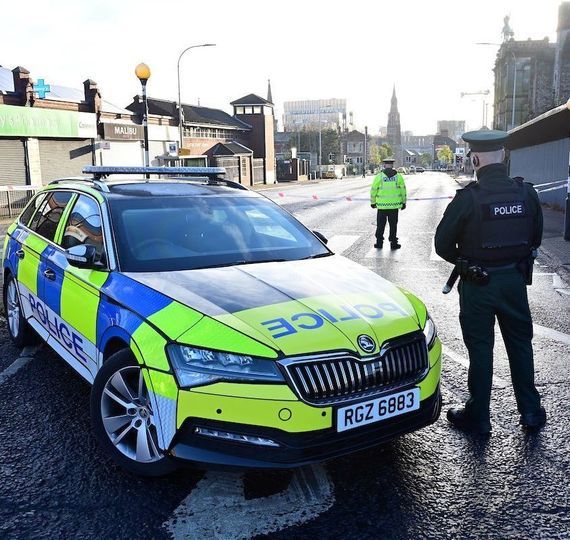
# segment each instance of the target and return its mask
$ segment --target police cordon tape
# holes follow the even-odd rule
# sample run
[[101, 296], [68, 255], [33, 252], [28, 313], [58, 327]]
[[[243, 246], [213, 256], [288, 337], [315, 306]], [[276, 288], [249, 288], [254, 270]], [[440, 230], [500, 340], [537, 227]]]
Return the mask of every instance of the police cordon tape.
[[[350, 202], [357, 201], [365, 201], [369, 202], [369, 197], [356, 197], [352, 196], [334, 197], [324, 197], [317, 195], [319, 194], [307, 195], [286, 194], [283, 192], [278, 192], [279, 197], [283, 198], [287, 197], [294, 198], [309, 199], [325, 201], [336, 201], [345, 200]], [[433, 200], [446, 199], [453, 199], [454, 196], [450, 195], [451, 196], [429, 197], [423, 197], [415, 198], [413, 197], [407, 198], [407, 201]]]
[[[283, 198], [287, 197], [291, 198], [308, 199], [326, 201], [337, 201], [344, 200], [349, 202], [358, 201], [369, 201], [369, 197], [348, 196], [338, 197], [324, 197], [317, 194], [307, 195], [287, 194], [284, 192], [278, 192], [278, 197]], [[537, 193], [547, 192], [566, 188], [567, 179], [539, 184], [534, 184], [535, 189], [540, 187], [551, 186], [555, 186], [547, 189], [537, 189]], [[411, 197], [407, 198], [407, 201], [423, 201], [453, 199], [455, 195], [447, 195], [449, 196], [426, 197]]]

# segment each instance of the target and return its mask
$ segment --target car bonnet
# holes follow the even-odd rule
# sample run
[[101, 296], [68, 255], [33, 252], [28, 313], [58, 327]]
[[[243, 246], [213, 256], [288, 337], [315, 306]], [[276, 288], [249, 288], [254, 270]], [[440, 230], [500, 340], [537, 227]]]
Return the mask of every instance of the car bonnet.
[[[373, 272], [338, 255], [328, 257], [295, 261], [260, 263], [209, 269], [147, 273], [126, 273], [127, 276], [286, 355], [292, 355], [334, 350], [351, 350], [363, 355], [377, 353], [384, 342], [390, 338], [419, 330], [420, 326], [415, 310], [406, 295], [394, 285]], [[177, 338], [178, 342], [193, 344], [195, 328], [191, 328]], [[365, 337], [372, 338], [374, 349]], [[367, 343], [366, 351], [358, 344]]]

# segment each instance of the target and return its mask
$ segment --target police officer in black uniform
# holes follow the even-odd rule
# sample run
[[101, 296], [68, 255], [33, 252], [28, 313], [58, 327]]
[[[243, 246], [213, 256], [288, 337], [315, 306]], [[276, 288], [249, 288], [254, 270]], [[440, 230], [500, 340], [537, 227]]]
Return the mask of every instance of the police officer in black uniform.
[[470, 396], [463, 409], [449, 409], [447, 416], [450, 423], [459, 428], [481, 434], [491, 432], [489, 409], [493, 366], [494, 324], [497, 319], [505, 343], [521, 425], [529, 429], [539, 429], [546, 421], [546, 414], [535, 386], [532, 343], [533, 329], [526, 288], [531, 283], [533, 255], [541, 242], [543, 224], [542, 213], [537, 194], [532, 185], [509, 177], [504, 162], [505, 154], [504, 147], [508, 134], [502, 131], [483, 130], [465, 133], [462, 137], [470, 146], [470, 155], [478, 179], [459, 191], [447, 208], [436, 232], [435, 249], [442, 258], [454, 264], [459, 275], [460, 321], [464, 340], [469, 353], [468, 389]]

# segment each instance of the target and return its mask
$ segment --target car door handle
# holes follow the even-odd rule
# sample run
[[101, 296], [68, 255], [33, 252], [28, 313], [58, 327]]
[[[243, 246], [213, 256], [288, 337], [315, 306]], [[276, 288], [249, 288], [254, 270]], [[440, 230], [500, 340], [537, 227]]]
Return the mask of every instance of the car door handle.
[[24, 259], [25, 255], [25, 251], [22, 249], [20, 249], [15, 252], [16, 256], [20, 259]]
[[43, 273], [43, 274], [45, 278], [50, 280], [53, 281], [56, 279], [56, 275], [54, 271], [53, 270], [48, 268]]

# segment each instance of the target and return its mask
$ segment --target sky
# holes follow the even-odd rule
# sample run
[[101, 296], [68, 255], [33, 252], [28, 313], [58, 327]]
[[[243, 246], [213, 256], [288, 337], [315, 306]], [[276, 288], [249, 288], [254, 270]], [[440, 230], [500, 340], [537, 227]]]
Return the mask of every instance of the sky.
[[[477, 129], [482, 125], [483, 97], [460, 97], [461, 92], [477, 92], [493, 88], [493, 66], [498, 46], [475, 45], [478, 41], [500, 43], [504, 15], [509, 14], [516, 39], [556, 39], [557, 13], [561, 0], [480, 0], [472, 3], [447, 0], [402, 1], [360, 0], [299, 1], [218, 0], [209, 2], [160, 0], [27, 0], [23, 2], [3, 2], [0, 11], [0, 65], [10, 69], [20, 65], [30, 70], [33, 79], [78, 88], [87, 77], [96, 81], [105, 100], [125, 107], [141, 89], [133, 70], [140, 61], [148, 64], [152, 74], [147, 86], [149, 96], [177, 100], [177, 62], [179, 54], [190, 45], [215, 42], [216, 47], [191, 50], [183, 56], [180, 66], [182, 101], [232, 111], [229, 102], [252, 92], [266, 98], [267, 79], [271, 79], [273, 97], [280, 126], [284, 100], [346, 98], [358, 129], [367, 125], [372, 135], [386, 124], [393, 84], [396, 88], [402, 128], [418, 134], [435, 133], [437, 120], [466, 120], [468, 129]], [[492, 104], [492, 94], [485, 99]]]

